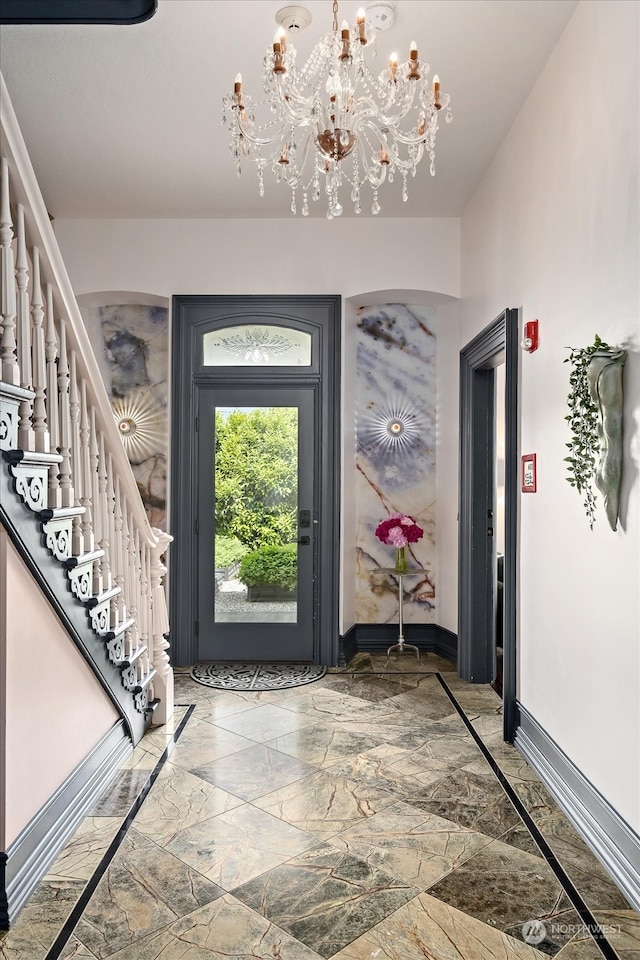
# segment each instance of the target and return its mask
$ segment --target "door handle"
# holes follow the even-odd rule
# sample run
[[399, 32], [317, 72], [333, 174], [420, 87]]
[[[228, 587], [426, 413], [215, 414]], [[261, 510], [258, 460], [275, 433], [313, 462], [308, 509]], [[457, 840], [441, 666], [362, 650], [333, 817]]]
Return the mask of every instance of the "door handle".
[[294, 541], [288, 542], [294, 544], [306, 545], [310, 545], [310, 536], [306, 535]]

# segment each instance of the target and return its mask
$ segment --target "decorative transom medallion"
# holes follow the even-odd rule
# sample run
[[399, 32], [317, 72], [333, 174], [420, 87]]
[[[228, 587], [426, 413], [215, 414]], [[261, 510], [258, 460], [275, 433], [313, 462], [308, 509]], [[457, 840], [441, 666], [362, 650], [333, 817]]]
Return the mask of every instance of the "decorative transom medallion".
[[229, 337], [221, 337], [221, 343], [228, 352], [236, 356], [243, 356], [244, 360], [250, 363], [259, 364], [268, 363], [272, 358], [284, 354], [294, 345], [280, 334], [274, 334], [265, 329], [247, 329], [243, 337], [237, 334]]

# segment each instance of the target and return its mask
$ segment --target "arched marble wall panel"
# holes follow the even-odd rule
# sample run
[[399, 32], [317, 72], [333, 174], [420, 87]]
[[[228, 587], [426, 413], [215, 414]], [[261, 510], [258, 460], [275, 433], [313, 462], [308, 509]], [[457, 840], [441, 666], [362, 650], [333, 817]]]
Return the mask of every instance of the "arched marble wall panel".
[[122, 438], [151, 524], [165, 531], [167, 522], [168, 401], [169, 317], [168, 301], [153, 297], [154, 303], [124, 302], [106, 302], [109, 294], [102, 294], [106, 301], [99, 304], [97, 294], [78, 298], [83, 316], [101, 369], [116, 421], [122, 425]]
[[[435, 620], [435, 545], [436, 339], [429, 307], [388, 303], [384, 306], [362, 307], [358, 311], [356, 411], [357, 427], [356, 483], [357, 547], [356, 618], [358, 623], [381, 623], [395, 620], [397, 616], [397, 580], [391, 575], [376, 572], [377, 568], [393, 566], [395, 555], [394, 549], [381, 543], [375, 536], [376, 525], [391, 513], [398, 511], [413, 516], [426, 532], [423, 539], [409, 547], [411, 566], [424, 567], [424, 573], [405, 580], [405, 618], [407, 622], [429, 622]], [[402, 433], [395, 437], [388, 432], [387, 424], [396, 417], [405, 425]]]

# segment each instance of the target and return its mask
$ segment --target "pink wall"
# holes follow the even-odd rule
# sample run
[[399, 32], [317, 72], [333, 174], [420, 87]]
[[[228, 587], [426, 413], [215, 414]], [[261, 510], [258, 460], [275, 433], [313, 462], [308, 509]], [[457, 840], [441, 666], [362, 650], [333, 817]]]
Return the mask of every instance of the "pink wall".
[[5, 796], [0, 811], [0, 849], [6, 849], [52, 794], [118, 718], [117, 712], [59, 622], [4, 530], [0, 528], [0, 683], [2, 687], [0, 703], [0, 745], [5, 748], [1, 758]]

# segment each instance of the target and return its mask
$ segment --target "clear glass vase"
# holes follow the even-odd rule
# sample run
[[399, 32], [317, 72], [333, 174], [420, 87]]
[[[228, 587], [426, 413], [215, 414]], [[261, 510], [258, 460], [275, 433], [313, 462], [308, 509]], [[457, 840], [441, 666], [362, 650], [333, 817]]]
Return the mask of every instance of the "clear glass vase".
[[407, 546], [404, 547], [396, 548], [395, 571], [399, 573], [406, 573], [408, 570]]

